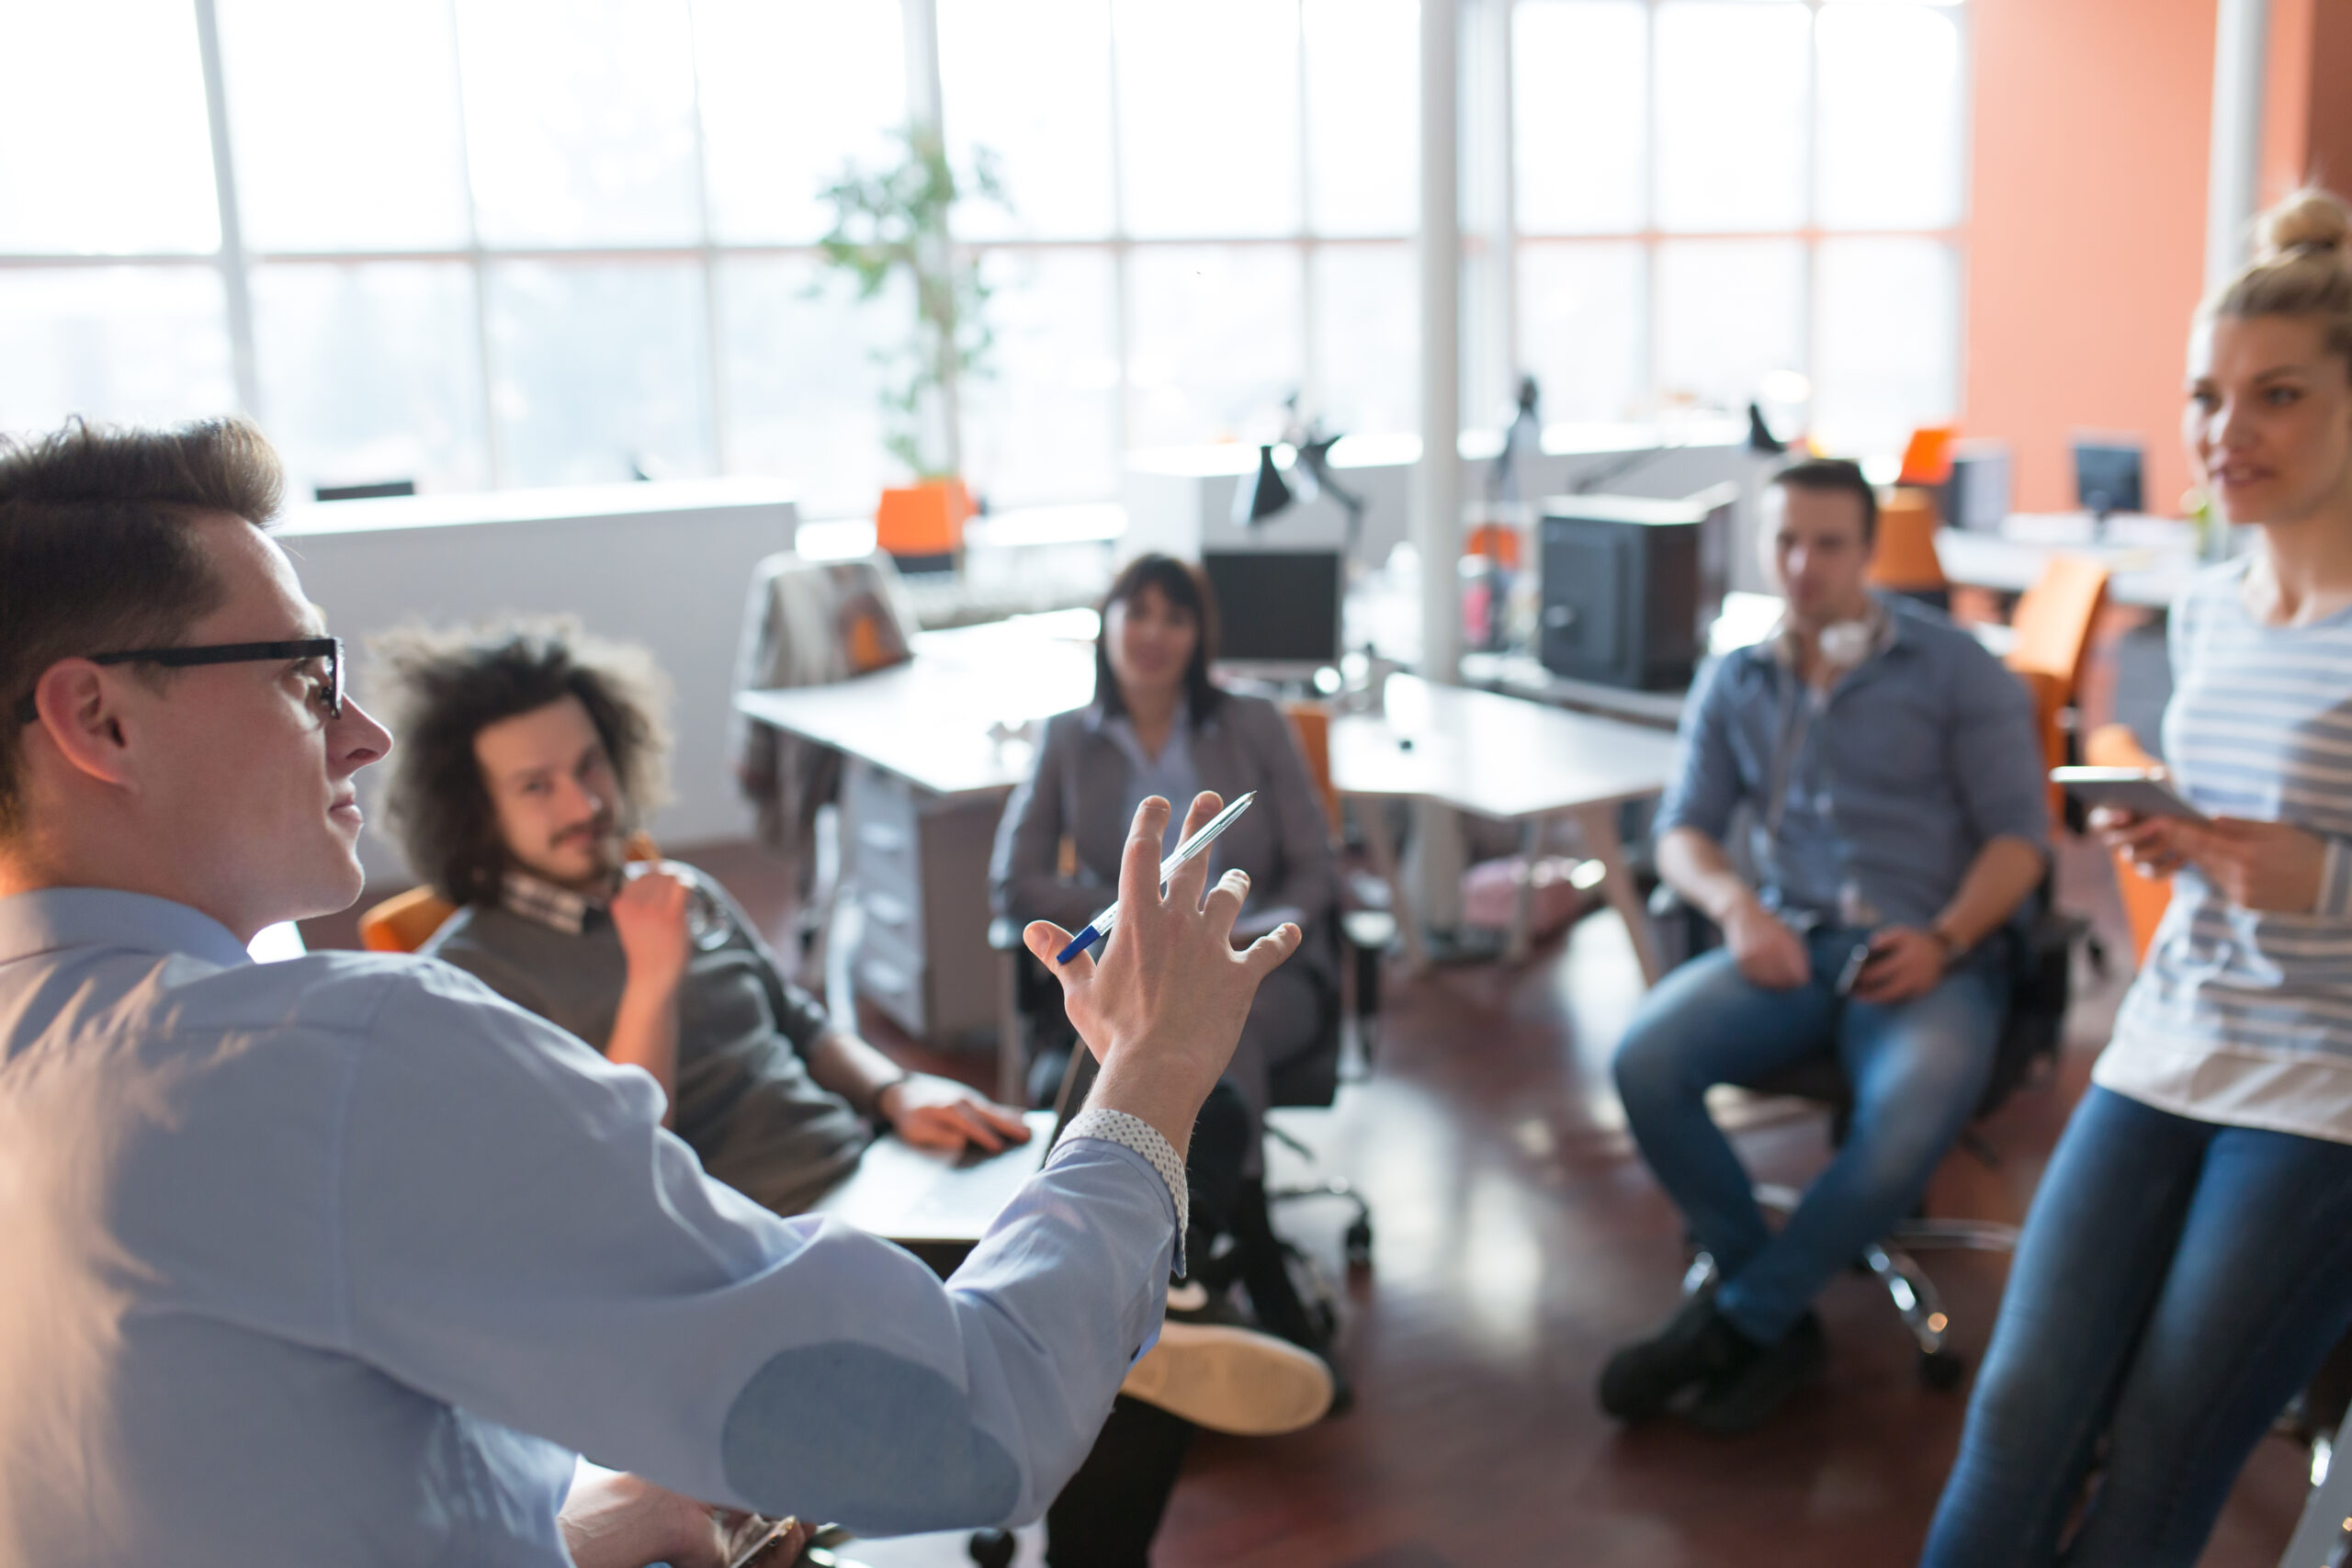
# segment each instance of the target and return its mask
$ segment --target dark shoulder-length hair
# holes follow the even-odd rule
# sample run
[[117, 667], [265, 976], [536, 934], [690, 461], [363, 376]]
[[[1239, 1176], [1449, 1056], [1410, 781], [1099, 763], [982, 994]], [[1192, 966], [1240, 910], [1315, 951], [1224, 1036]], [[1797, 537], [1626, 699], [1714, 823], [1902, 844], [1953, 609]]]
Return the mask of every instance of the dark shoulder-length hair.
[[443, 898], [460, 905], [495, 901], [510, 860], [473, 745], [481, 729], [571, 696], [579, 699], [593, 722], [620, 784], [620, 829], [631, 832], [667, 793], [666, 683], [645, 649], [586, 637], [569, 617], [448, 630], [404, 629], [373, 639], [370, 687], [398, 739], [390, 761], [385, 803], [388, 824], [413, 869]]
[[1107, 717], [1125, 711], [1108, 653], [1109, 613], [1114, 605], [1130, 603], [1146, 590], [1156, 591], [1170, 607], [1192, 615], [1199, 635], [1182, 679], [1191, 722], [1198, 727], [1215, 711], [1224, 695], [1209, 676], [1217, 650], [1218, 619], [1213, 593], [1200, 568], [1165, 554], [1148, 553], [1133, 558], [1119, 571], [1101, 603], [1102, 624], [1097, 639], [1096, 699]]

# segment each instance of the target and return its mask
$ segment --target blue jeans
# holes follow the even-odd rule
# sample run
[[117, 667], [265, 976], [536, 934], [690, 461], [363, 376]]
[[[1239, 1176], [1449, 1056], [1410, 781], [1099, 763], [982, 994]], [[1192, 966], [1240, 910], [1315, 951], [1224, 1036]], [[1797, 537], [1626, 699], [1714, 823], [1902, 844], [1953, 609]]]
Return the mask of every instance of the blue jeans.
[[[2069, 1563], [2075, 1568], [2191, 1568], [2247, 1454], [2352, 1322], [2352, 1145], [2187, 1120], [2094, 1086], [2074, 1113], [2035, 1196], [1989, 1349], [1972, 1399], [1962, 1448], [1931, 1529], [1923, 1562], [1939, 1567]], [[2079, 1529], [2061, 1558], [2058, 1536], [2082, 1488], [2101, 1434], [2109, 1438], [2104, 1477]]]
[[[1640, 1151], [1719, 1268], [1718, 1310], [1740, 1331], [1758, 1342], [1778, 1339], [1794, 1326], [1821, 1288], [1912, 1210], [1939, 1160], [1973, 1114], [1988, 1076], [2007, 998], [2007, 972], [1995, 953], [1983, 953], [1953, 969], [1930, 992], [1906, 1002], [1879, 1005], [1835, 996], [1834, 982], [1862, 931], [1830, 928], [1807, 934], [1812, 979], [1792, 990], [1769, 990], [1743, 978], [1726, 950], [1702, 954], [1667, 976], [1645, 998], [1614, 1060], [1616, 1083]], [[1848, 1137], [1782, 1229], [1771, 1233], [1752, 1196], [1750, 1178], [1703, 1105], [1707, 1089], [1721, 1083], [1749, 1084], [1834, 1047], [1853, 1087], [1854, 1109]]]

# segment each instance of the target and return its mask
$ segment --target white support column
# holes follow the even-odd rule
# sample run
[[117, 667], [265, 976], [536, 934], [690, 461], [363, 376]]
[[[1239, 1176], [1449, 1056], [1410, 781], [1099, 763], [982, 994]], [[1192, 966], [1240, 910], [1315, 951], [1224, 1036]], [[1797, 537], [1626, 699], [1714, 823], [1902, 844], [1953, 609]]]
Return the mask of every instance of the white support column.
[[[1459, 178], [1459, 0], [1421, 0], [1420, 153], [1420, 394], [1421, 453], [1414, 476], [1409, 531], [1422, 565], [1422, 675], [1432, 681], [1453, 683], [1459, 674], [1460, 590], [1456, 563], [1460, 551], [1461, 470], [1458, 447], [1460, 426], [1461, 221]], [[1451, 810], [1426, 804], [1417, 807], [1411, 877], [1420, 915], [1436, 931], [1458, 929], [1464, 853], [1458, 818]]]
[[[939, 53], [936, 0], [902, 0], [909, 124], [944, 138], [944, 95]], [[926, 450], [944, 455], [948, 472], [962, 474], [960, 390], [952, 365], [953, 345], [941, 343], [927, 323], [920, 331], [924, 351], [941, 369], [940, 386], [935, 395], [926, 399], [919, 416], [927, 427]], [[931, 256], [931, 264], [944, 267], [952, 262], [952, 241], [947, 254]]]
[[2267, 64], [2269, 0], [2219, 0], [2209, 176], [2209, 206], [2205, 278], [2208, 294], [2216, 289], [2240, 268], [2247, 258], [2250, 226], [2257, 209], [2259, 168]]
[[1496, 427], [1510, 419], [1518, 379], [1512, 103], [1510, 44], [1511, 0], [1464, 0], [1462, 38], [1460, 123], [1463, 224], [1474, 240], [1464, 284], [1464, 333], [1460, 411], [1468, 428]]
[[244, 249], [216, 11], [213, 0], [196, 0], [200, 63], [204, 79], [220, 234], [219, 259], [222, 277], [235, 389], [241, 412], [254, 419], [261, 416], [249, 274]]

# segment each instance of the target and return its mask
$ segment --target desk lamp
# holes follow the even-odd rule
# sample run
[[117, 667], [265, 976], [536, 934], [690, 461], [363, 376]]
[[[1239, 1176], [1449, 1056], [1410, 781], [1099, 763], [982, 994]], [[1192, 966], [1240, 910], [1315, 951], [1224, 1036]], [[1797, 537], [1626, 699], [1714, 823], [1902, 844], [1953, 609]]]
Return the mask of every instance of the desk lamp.
[[1319, 493], [1328, 493], [1347, 515], [1344, 553], [1351, 561], [1355, 558], [1366, 502], [1331, 479], [1328, 454], [1341, 437], [1313, 435], [1294, 446], [1296, 457], [1292, 480], [1286, 480], [1276, 463], [1274, 444], [1261, 444], [1260, 464], [1254, 479], [1237, 486], [1233, 519], [1236, 525], [1245, 529], [1260, 527], [1298, 502], [1311, 500]]

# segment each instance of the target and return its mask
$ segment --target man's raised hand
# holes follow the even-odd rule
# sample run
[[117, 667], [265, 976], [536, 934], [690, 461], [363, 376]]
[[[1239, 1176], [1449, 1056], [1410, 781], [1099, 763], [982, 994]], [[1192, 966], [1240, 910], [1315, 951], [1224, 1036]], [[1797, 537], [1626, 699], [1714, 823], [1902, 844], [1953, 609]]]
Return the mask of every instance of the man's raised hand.
[[[1235, 869], [1208, 887], [1208, 855], [1199, 855], [1175, 872], [1163, 897], [1157, 882], [1170, 804], [1152, 795], [1136, 811], [1122, 858], [1118, 919], [1100, 961], [1083, 953], [1065, 965], [1053, 963], [1070, 935], [1046, 920], [1031, 923], [1024, 932], [1024, 943], [1058, 976], [1070, 1020], [1102, 1066], [1091, 1104], [1141, 1116], [1182, 1153], [1199, 1106], [1229, 1062], [1261, 981], [1295, 951], [1303, 938], [1298, 926], [1286, 922], [1238, 951], [1232, 944], [1232, 930], [1248, 895], [1248, 877]], [[1184, 826], [1187, 835], [1204, 826], [1223, 807], [1218, 795], [1204, 791], [1193, 800]]]

